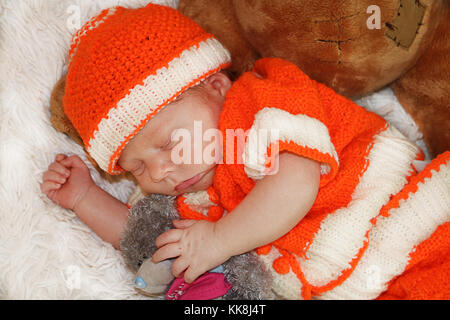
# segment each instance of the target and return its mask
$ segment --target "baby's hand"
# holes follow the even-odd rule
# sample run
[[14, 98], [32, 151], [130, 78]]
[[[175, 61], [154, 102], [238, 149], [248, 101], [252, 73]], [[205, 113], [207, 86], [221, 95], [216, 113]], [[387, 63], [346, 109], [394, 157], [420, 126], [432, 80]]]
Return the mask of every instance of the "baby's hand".
[[192, 283], [194, 280], [205, 272], [217, 267], [230, 258], [230, 256], [227, 252], [225, 243], [219, 239], [215, 231], [215, 223], [204, 220], [197, 221], [195, 220], [174, 220], [173, 222], [176, 228], [168, 231], [160, 235], [156, 240], [156, 244], [159, 249], [153, 255], [152, 260], [156, 263], [170, 258], [179, 257], [172, 263], [172, 272], [175, 277], [179, 277], [184, 272], [184, 280], [188, 283]]
[[95, 184], [90, 175], [89, 169], [88, 168], [81, 158], [75, 155], [68, 157], [63, 154], [58, 154], [54, 162], [49, 167], [47, 171], [43, 173], [43, 181], [40, 187], [42, 192], [47, 195], [47, 197], [64, 208], [74, 210], [75, 205], [83, 198], [91, 186]]

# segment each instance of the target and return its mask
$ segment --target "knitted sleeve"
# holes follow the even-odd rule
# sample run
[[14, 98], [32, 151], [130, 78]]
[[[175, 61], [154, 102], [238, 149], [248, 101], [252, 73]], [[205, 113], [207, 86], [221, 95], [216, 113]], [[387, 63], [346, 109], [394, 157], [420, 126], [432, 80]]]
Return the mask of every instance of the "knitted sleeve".
[[241, 84], [243, 88], [249, 90], [250, 94], [249, 102], [252, 106], [253, 122], [250, 127], [242, 157], [246, 174], [254, 180], [262, 179], [267, 174], [275, 173], [278, 165], [276, 155], [284, 150], [318, 161], [321, 165], [321, 187], [333, 179], [337, 172], [339, 165], [339, 159], [329, 129], [330, 121], [320, 98], [317, 83], [308, 78], [295, 64], [279, 59], [267, 58], [256, 61], [252, 74], [247, 72]]

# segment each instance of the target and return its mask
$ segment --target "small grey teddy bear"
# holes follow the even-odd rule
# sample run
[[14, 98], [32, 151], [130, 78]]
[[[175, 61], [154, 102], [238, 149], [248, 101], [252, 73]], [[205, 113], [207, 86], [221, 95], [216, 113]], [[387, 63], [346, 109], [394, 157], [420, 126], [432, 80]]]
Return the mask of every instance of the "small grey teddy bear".
[[[165, 294], [174, 278], [171, 272], [171, 259], [155, 264], [150, 260], [157, 248], [155, 242], [159, 235], [173, 227], [172, 220], [181, 219], [174, 205], [175, 197], [171, 196], [152, 194], [138, 201], [130, 210], [128, 221], [120, 243], [121, 251], [126, 262], [137, 275], [136, 286], [141, 293], [152, 296]], [[271, 273], [266, 268], [260, 259], [254, 253], [246, 253], [232, 257], [222, 265], [225, 277], [232, 288], [221, 298], [225, 300], [244, 300], [273, 299], [274, 295], [271, 289], [272, 279]]]

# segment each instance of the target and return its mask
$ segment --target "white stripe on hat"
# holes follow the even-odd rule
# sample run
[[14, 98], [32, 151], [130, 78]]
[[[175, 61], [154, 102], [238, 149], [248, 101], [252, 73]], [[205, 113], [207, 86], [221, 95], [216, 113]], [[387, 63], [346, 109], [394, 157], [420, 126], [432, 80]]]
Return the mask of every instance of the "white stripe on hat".
[[74, 35], [71, 41], [70, 48], [74, 47], [73, 48], [73, 50], [69, 56], [69, 64], [72, 59], [82, 38], [83, 37], [90, 31], [96, 28], [101, 24], [105, 22], [108, 18], [109, 17], [115, 14], [117, 10], [117, 7], [111, 7], [113, 8], [105, 9], [106, 10], [107, 10], [106, 14], [99, 20], [95, 21], [99, 16], [101, 13], [100, 14], [93, 17], [86, 22]]

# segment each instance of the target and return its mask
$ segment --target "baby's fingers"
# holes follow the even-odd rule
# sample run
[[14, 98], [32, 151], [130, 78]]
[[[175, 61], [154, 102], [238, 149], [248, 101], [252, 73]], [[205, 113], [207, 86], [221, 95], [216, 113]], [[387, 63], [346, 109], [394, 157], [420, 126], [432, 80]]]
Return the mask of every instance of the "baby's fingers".
[[171, 258], [174, 258], [180, 256], [182, 251], [180, 246], [179, 243], [171, 243], [162, 247], [155, 252], [152, 257], [152, 261], [155, 263]]
[[51, 171], [46, 171], [43, 175], [43, 181], [50, 181], [55, 182], [60, 184], [64, 184], [66, 182], [68, 175], [65, 175], [60, 173], [53, 170], [49, 170]]
[[63, 176], [68, 177], [70, 174], [70, 170], [67, 168], [62, 164], [58, 162], [54, 162], [49, 166], [49, 170], [46, 172], [50, 172], [53, 171]]
[[157, 247], [159, 248], [170, 243], [176, 242], [180, 240], [184, 231], [177, 229], [172, 229], [165, 232], [156, 238], [155, 242]]
[[83, 161], [80, 157], [76, 155], [71, 155], [73, 156], [67, 157], [59, 162], [60, 163], [65, 166], [71, 168], [87, 168], [86, 164]]
[[175, 219], [177, 220], [173, 220], [172, 222], [175, 227], [179, 229], [184, 229], [188, 228], [197, 222], [197, 220], [191, 220], [179, 219]]
[[194, 282], [197, 278], [205, 272], [206, 271], [198, 270], [196, 269], [191, 266], [185, 271], [184, 276], [184, 280], [186, 283], [190, 283]]
[[51, 200], [51, 196], [56, 192], [51, 192], [58, 190], [61, 186], [62, 185], [58, 183], [53, 181], [44, 181], [46, 182], [42, 183], [40, 187], [42, 192], [42, 193], [46, 194]]
[[57, 161], [61, 161], [65, 159], [66, 158], [68, 157], [64, 154], [57, 154], [55, 160]]
[[175, 260], [172, 265], [172, 273], [176, 278], [180, 277], [185, 270], [189, 267], [189, 262], [182, 256], [181, 256]]

